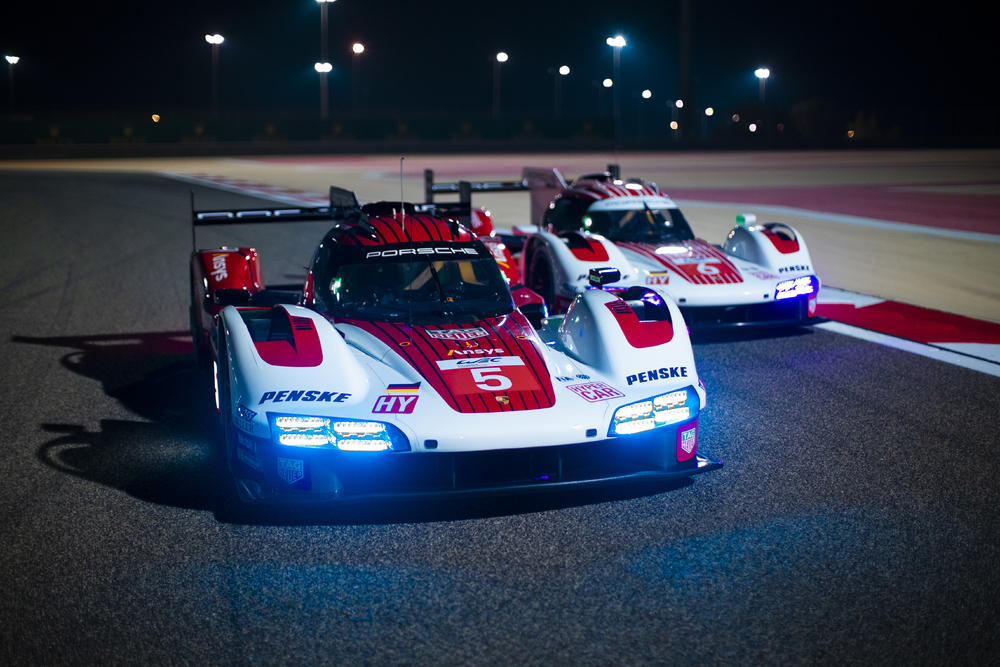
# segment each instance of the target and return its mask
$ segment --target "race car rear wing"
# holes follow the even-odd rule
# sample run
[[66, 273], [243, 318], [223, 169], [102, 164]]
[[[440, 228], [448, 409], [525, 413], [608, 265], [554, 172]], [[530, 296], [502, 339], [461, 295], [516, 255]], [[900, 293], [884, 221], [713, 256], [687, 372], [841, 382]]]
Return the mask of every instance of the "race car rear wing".
[[[531, 196], [531, 224], [538, 226], [542, 221], [546, 209], [554, 198], [569, 187], [566, 181], [557, 168], [541, 168], [525, 167], [522, 171], [522, 179], [518, 181], [492, 181], [479, 182], [461, 181], [453, 183], [434, 183], [434, 170], [428, 169], [424, 170], [425, 190], [425, 203], [435, 205], [435, 196], [439, 194], [455, 193], [459, 194], [459, 204], [471, 210], [472, 192], [511, 192], [528, 191]], [[608, 172], [614, 178], [619, 178], [619, 164], [608, 164]], [[446, 205], [438, 203], [439, 208]]]

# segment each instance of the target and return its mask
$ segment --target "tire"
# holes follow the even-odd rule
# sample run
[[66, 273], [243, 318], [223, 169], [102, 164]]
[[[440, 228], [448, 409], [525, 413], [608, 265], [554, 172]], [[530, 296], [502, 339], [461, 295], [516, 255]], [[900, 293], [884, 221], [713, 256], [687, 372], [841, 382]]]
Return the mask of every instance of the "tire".
[[205, 329], [198, 322], [198, 310], [199, 304], [196, 303], [196, 292], [194, 286], [194, 280], [192, 275], [191, 282], [191, 302], [189, 310], [189, 321], [195, 357], [195, 361], [198, 368], [206, 373], [210, 373], [212, 368], [211, 359], [211, 352], [206, 341]]
[[555, 288], [552, 268], [546, 254], [539, 249], [534, 252], [530, 266], [527, 286], [543, 298], [550, 313], [555, 313]]

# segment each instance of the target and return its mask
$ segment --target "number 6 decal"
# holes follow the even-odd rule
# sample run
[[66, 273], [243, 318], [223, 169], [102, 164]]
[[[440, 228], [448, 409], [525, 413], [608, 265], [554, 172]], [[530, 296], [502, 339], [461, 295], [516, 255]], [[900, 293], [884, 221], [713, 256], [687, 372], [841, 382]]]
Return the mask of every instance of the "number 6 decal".
[[500, 391], [510, 389], [513, 385], [512, 381], [504, 375], [500, 367], [486, 367], [484, 368], [474, 368], [470, 369], [477, 387], [482, 390], [491, 391]]
[[697, 268], [698, 272], [704, 275], [717, 275], [721, 272], [717, 267], [712, 265], [713, 263], [717, 263], [718, 259], [707, 259], [698, 263]]

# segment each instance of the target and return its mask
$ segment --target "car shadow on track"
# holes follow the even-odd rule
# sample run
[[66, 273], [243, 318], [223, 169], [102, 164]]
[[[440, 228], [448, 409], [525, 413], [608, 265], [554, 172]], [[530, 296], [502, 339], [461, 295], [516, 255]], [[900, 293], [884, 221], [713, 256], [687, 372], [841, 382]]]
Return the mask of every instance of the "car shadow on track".
[[[297, 507], [241, 507], [236, 500], [233, 481], [225, 473], [220, 444], [221, 434], [209, 378], [195, 367], [189, 332], [183, 331], [132, 334], [54, 337], [15, 336], [12, 342], [71, 349], [61, 360], [63, 368], [101, 382], [105, 393], [142, 420], [102, 419], [96, 431], [79, 424], [43, 423], [40, 428], [54, 437], [38, 448], [38, 460], [63, 473], [118, 489], [140, 500], [167, 506], [213, 512], [219, 521], [265, 525], [355, 525], [451, 521], [548, 511], [576, 506], [632, 499], [668, 492], [690, 485], [689, 481], [632, 484], [521, 495], [437, 500], [358, 502], [329, 508]], [[81, 395], [80, 401], [94, 403], [91, 412], [100, 412], [101, 401]]]

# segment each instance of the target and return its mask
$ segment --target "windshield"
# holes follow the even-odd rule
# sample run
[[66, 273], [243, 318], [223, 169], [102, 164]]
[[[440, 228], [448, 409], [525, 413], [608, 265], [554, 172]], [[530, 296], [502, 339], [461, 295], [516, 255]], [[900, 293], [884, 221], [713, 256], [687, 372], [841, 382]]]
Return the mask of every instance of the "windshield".
[[585, 231], [603, 235], [615, 242], [633, 242], [654, 243], [693, 240], [694, 235], [680, 210], [675, 208], [657, 209], [647, 207], [643, 209], [588, 211], [582, 218]]
[[513, 310], [512, 297], [495, 261], [491, 256], [466, 259], [389, 261], [342, 264], [318, 291], [322, 308], [335, 317], [375, 320], [407, 320], [412, 316], [414, 322], [421, 324], [460, 323], [507, 314]]

